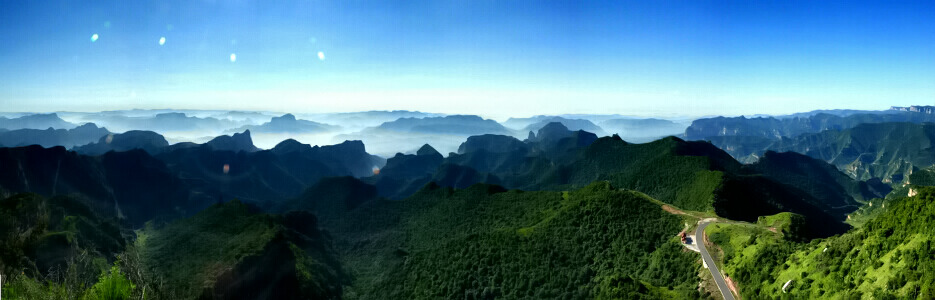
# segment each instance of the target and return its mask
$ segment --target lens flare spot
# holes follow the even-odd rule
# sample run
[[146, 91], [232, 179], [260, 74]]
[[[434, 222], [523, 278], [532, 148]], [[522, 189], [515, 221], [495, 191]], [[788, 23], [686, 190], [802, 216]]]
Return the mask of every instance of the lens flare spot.
[[379, 168], [375, 166], [372, 169], [373, 175], [379, 175], [380, 173], [380, 168]]
[[317, 54], [318, 58], [321, 60], [325, 60], [325, 56], [323, 52], [319, 51]]
[[160, 46], [164, 45], [166, 42], [166, 38], [164, 37], [160, 37], [159, 42], [158, 42]]
[[224, 174], [228, 174], [230, 170], [230, 168], [229, 164], [224, 164], [222, 169], [223, 173]]
[[96, 32], [95, 34], [92, 34], [91, 39], [90, 37], [91, 42], [96, 42], [99, 38], [99, 36]]
[[230, 53], [230, 62], [236, 62], [237, 57], [236, 54], [232, 53], [231, 55]]
[[105, 139], [105, 143], [107, 144], [111, 144], [113, 140], [113, 134], [108, 134]]

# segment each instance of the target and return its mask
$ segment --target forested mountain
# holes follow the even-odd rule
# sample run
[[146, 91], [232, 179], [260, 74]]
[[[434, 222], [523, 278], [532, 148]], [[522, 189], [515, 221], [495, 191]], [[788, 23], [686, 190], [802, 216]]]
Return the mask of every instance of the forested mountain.
[[249, 132], [219, 137], [202, 145], [189, 143], [170, 145], [157, 133], [132, 131], [127, 133], [103, 136], [98, 143], [77, 148], [78, 152], [96, 157], [82, 155], [68, 151], [62, 147], [44, 148], [37, 146], [17, 148], [0, 148], [0, 165], [11, 167], [0, 168], [0, 187], [10, 192], [33, 192], [48, 196], [76, 193], [86, 197], [89, 207], [108, 211], [108, 215], [124, 215], [133, 224], [139, 224], [159, 215], [193, 213], [212, 203], [236, 198], [268, 206], [296, 196], [323, 177], [336, 176], [367, 176], [373, 174], [373, 169], [383, 166], [383, 160], [366, 152], [360, 141], [349, 141], [338, 145], [315, 147], [290, 140], [271, 150], [258, 151], [251, 143]]
[[782, 183], [796, 187], [813, 196], [818, 201], [812, 204], [826, 211], [846, 214], [862, 204], [857, 201], [866, 201], [876, 198], [881, 198], [890, 192], [891, 188], [884, 184], [870, 184], [860, 181], [855, 181], [831, 165], [794, 152], [788, 152], [780, 153], [767, 151], [756, 163], [744, 166], [753, 173], [762, 174]]
[[62, 146], [68, 148], [90, 144], [111, 133], [105, 128], [101, 128], [92, 123], [88, 123], [83, 125], [69, 129], [54, 129], [50, 127], [46, 129], [20, 129], [5, 131], [0, 131], [0, 147], [14, 147], [34, 145], [38, 145], [46, 147]]
[[[210, 143], [194, 147], [187, 147], [161, 153], [155, 157], [164, 162], [173, 174], [191, 186], [195, 193], [227, 201], [235, 198], [246, 201], [271, 205], [288, 198], [296, 196], [323, 177], [334, 176], [363, 176], [372, 174], [373, 168], [381, 163], [381, 159], [368, 154], [360, 141], [347, 141], [340, 144], [328, 146], [309, 146], [290, 140], [282, 143], [273, 149], [251, 152], [225, 148], [217, 149]], [[250, 136], [243, 136], [244, 140]]]
[[667, 212], [644, 195], [634, 192], [617, 190], [604, 183], [597, 183], [579, 190], [568, 192], [535, 192], [507, 191], [497, 186], [476, 185], [462, 191], [431, 185], [403, 201], [370, 200], [344, 214], [320, 214], [322, 226], [334, 233], [336, 247], [353, 280], [345, 296], [349, 298], [372, 299], [462, 298], [473, 299], [502, 298], [647, 298], [700, 297], [696, 289], [697, 255], [683, 250], [672, 238], [683, 226], [681, 218]]
[[428, 144], [426, 144], [419, 149], [416, 154], [406, 154], [398, 153], [397, 155], [386, 160], [385, 166], [372, 176], [364, 179], [367, 182], [375, 186], [380, 195], [395, 199], [400, 199], [411, 195], [430, 181], [440, 165], [444, 161], [444, 157]]
[[151, 284], [151, 296], [168, 299], [190, 299], [195, 298], [226, 299], [332, 299], [341, 297], [342, 287], [350, 281], [336, 258], [330, 237], [320, 230], [315, 216], [306, 212], [293, 212], [280, 215], [270, 215], [257, 212], [239, 201], [215, 205], [190, 218], [171, 223], [162, 228], [148, 228], [142, 231], [134, 246], [138, 252], [138, 262], [143, 275], [160, 281], [144, 281]]
[[202, 195], [190, 194], [187, 186], [168, 169], [165, 164], [141, 150], [122, 152], [110, 152], [97, 157], [86, 156], [71, 152], [62, 147], [44, 148], [37, 146], [15, 148], [0, 148], [0, 166], [5, 166], [0, 169], [0, 189], [11, 193], [26, 192], [35, 193], [48, 197], [59, 195], [75, 195], [77, 200], [88, 206], [95, 212], [104, 216], [122, 220], [134, 226], [138, 226], [147, 221], [160, 216], [174, 216], [197, 212], [212, 203], [214, 199], [207, 199]]
[[[57, 196], [50, 198], [31, 193], [25, 193], [8, 196], [4, 195], [0, 202], [0, 263], [0, 271], [4, 274], [24, 274], [35, 278], [64, 276], [68, 275], [75, 285], [84, 284], [89, 287], [97, 277], [98, 273], [85, 257], [111, 257], [123, 251], [126, 245], [118, 224], [99, 216], [80, 201], [68, 196]], [[17, 299], [17, 294], [11, 295], [6, 287], [10, 284], [5, 281], [3, 296]]]
[[[825, 236], [847, 229], [840, 221], [849, 212], [857, 209], [858, 201], [885, 195], [886, 190], [877, 190], [848, 178], [826, 163], [803, 156], [790, 157], [795, 163], [765, 161], [761, 164], [745, 167], [726, 153], [706, 142], [688, 142], [672, 137], [645, 144], [630, 144], [616, 137], [596, 138], [592, 133], [569, 131], [559, 123], [551, 123], [522, 143], [504, 136], [484, 135], [470, 138], [462, 147], [464, 153], [451, 155], [443, 160], [437, 155], [419, 160], [419, 155], [400, 155], [390, 160], [380, 174], [364, 180], [376, 185], [380, 195], [397, 199], [404, 198], [429, 181], [434, 181], [444, 186], [467, 187], [474, 183], [484, 182], [522, 190], [557, 190], [582, 187], [594, 181], [607, 180], [615, 186], [644, 192], [652, 197], [685, 209], [714, 212], [721, 216], [737, 220], [755, 221], [757, 217], [789, 211], [805, 215], [816, 236]], [[775, 159], [781, 161], [790, 155], [777, 155]], [[396, 170], [414, 171], [407, 174]]]
[[912, 168], [925, 168], [935, 164], [935, 155], [932, 151], [935, 138], [935, 124], [929, 123], [918, 124], [910, 123], [872, 123], [859, 125], [843, 130], [830, 130], [774, 140], [765, 140], [747, 137], [722, 137], [710, 139], [713, 143], [736, 157], [741, 157], [748, 161], [754, 160], [767, 150], [778, 151], [793, 151], [826, 161], [836, 166], [850, 176], [863, 180], [879, 178], [886, 182], [900, 183]]

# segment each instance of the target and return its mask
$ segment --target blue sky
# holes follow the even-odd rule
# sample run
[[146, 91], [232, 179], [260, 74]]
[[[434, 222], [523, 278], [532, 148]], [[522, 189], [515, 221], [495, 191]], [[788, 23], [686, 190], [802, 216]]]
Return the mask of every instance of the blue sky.
[[776, 114], [831, 108], [884, 109], [892, 105], [931, 104], [935, 98], [935, 2], [783, 1], [190, 1], [20, 1], [0, 0], [0, 111], [90, 111], [139, 108], [229, 109], [311, 112], [399, 109], [478, 114], [491, 117], [570, 113], [615, 113], [646, 116]]

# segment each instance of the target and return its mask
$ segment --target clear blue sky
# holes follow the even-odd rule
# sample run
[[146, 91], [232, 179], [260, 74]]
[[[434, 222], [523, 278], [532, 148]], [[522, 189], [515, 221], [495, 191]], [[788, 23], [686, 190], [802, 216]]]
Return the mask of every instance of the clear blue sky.
[[537, 1], [1, 1], [0, 11], [0, 111], [90, 111], [136, 108], [236, 109], [305, 112], [404, 109], [451, 113], [469, 113], [495, 117], [567, 113], [612, 113], [646, 115], [776, 114], [828, 108], [884, 109], [891, 105], [933, 104], [935, 97], [935, 1], [906, 2], [812, 1]]

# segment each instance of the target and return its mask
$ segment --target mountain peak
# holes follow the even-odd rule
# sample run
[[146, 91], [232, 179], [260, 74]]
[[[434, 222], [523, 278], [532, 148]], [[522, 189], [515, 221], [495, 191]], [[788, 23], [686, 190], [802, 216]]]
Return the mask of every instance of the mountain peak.
[[567, 127], [563, 124], [560, 122], [550, 122], [543, 126], [540, 130], [540, 135], [543, 130], [548, 131], [556, 131], [560, 130], [565, 131], [569, 131]]
[[304, 144], [294, 139], [290, 139], [283, 140], [283, 141], [279, 143], [271, 150], [275, 153], [286, 153], [299, 151], [308, 149], [309, 151], [311, 148], [311, 146], [307, 144]]
[[569, 136], [572, 132], [568, 130], [566, 126], [559, 122], [550, 122], [537, 131], [539, 132], [536, 134], [537, 140], [555, 140]]
[[292, 114], [288, 113], [278, 117], [273, 117], [270, 122], [292, 122], [296, 121], [296, 117]]
[[244, 139], [250, 141], [252, 144], [252, 141], [251, 134], [249, 129], [248, 129], [241, 133], [234, 133], [232, 137], [235, 139]]
[[76, 128], [73, 129], [96, 129], [100, 128], [95, 124], [90, 122], [89, 123], [85, 123], [76, 127]]
[[155, 115], [156, 120], [157, 119], [183, 119], [188, 117], [185, 113], [177, 112], [169, 112], [167, 113], [160, 113]]
[[204, 145], [206, 145], [216, 150], [222, 150], [238, 152], [241, 151], [252, 152], [260, 150], [254, 146], [249, 130], [246, 130], [242, 133], [235, 133], [231, 136], [227, 136], [225, 135], [216, 137]]
[[420, 156], [427, 155], [441, 155], [438, 151], [428, 144], [425, 144], [415, 153]]

